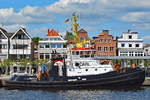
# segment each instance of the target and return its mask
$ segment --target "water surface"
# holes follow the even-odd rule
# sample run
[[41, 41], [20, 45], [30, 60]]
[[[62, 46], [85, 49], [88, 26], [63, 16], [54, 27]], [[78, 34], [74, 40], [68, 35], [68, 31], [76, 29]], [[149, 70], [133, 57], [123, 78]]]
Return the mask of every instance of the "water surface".
[[150, 100], [150, 87], [142, 87], [141, 89], [123, 90], [106, 90], [102, 89], [96, 90], [63, 90], [59, 91], [41, 90], [8, 90], [4, 88], [0, 88], [0, 100]]

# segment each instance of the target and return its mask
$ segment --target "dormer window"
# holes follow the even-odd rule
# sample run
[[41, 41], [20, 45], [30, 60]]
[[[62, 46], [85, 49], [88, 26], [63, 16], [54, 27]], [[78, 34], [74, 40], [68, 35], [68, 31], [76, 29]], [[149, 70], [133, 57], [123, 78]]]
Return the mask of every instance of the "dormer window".
[[128, 38], [131, 39], [132, 39], [132, 35], [129, 35]]

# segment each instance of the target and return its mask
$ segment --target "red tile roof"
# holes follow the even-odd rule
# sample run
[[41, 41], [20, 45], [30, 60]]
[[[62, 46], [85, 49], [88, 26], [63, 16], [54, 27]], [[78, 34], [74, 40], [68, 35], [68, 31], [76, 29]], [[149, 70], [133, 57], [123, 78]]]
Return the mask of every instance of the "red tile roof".
[[59, 34], [53, 29], [50, 31], [48, 28], [48, 34], [45, 36], [59, 36]]

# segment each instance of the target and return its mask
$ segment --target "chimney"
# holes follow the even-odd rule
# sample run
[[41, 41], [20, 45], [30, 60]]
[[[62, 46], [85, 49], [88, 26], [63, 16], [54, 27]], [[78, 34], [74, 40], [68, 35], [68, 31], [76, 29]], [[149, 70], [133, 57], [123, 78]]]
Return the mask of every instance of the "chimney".
[[103, 30], [103, 34], [106, 35], [108, 35], [109, 31], [110, 30]]
[[48, 33], [50, 33], [50, 30], [48, 28]]
[[128, 29], [128, 33], [130, 33], [130, 31], [132, 30]]

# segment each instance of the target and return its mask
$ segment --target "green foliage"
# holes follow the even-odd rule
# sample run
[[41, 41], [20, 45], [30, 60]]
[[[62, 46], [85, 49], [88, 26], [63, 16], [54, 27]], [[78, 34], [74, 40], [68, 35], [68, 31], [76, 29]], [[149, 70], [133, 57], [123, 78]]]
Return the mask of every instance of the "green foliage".
[[70, 40], [74, 40], [74, 36], [73, 36], [72, 32], [69, 32], [67, 31], [65, 36], [64, 39], [70, 41]]
[[31, 60], [27, 59], [21, 59], [20, 62], [21, 67], [26, 67], [30, 65], [31, 64]]
[[34, 43], [34, 44], [38, 45], [39, 40], [43, 40], [43, 38], [35, 37], [32, 38], [32, 39]]
[[0, 67], [9, 67], [13, 66], [13, 62], [14, 64], [13, 60], [9, 59], [4, 59], [4, 61], [0, 62]]

